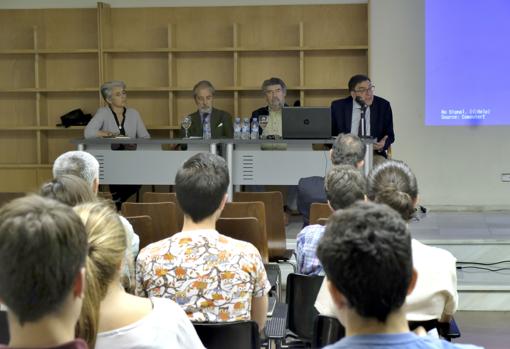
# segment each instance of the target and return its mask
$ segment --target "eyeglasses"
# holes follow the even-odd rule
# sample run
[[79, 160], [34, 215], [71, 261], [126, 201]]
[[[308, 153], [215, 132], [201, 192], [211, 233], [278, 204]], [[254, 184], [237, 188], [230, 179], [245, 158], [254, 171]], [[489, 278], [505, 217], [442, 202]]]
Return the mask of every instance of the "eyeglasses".
[[374, 92], [375, 88], [375, 85], [372, 85], [367, 88], [364, 88], [356, 89], [353, 91], [360, 94], [364, 94], [368, 92]]

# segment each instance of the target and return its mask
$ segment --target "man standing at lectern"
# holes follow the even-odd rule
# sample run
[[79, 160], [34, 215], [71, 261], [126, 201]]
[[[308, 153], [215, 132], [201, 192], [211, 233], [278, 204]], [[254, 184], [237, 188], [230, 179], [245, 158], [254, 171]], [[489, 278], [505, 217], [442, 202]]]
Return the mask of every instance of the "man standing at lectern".
[[346, 98], [333, 101], [331, 105], [332, 123], [332, 136], [336, 136], [340, 133], [350, 133], [362, 136], [360, 121], [362, 108], [366, 108], [365, 115], [365, 120], [366, 134], [376, 139], [376, 143], [374, 143], [374, 154], [387, 158], [387, 150], [395, 139], [393, 128], [393, 121], [392, 110], [389, 102], [382, 98], [374, 95], [375, 87], [367, 76], [363, 75], [355, 75], [348, 81], [348, 88], [351, 95]]

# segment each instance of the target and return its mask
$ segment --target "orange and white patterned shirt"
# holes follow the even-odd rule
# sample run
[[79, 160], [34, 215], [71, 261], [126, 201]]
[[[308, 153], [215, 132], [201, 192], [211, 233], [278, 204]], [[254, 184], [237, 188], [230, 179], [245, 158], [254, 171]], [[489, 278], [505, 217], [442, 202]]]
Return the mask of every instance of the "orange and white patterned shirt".
[[252, 244], [224, 236], [213, 230], [198, 230], [178, 233], [168, 238], [146, 246], [138, 255], [136, 265], [136, 294], [141, 296], [170, 298], [180, 305], [187, 314], [191, 321], [226, 321], [249, 320], [251, 312], [251, 297], [263, 297], [271, 289], [259, 251]]

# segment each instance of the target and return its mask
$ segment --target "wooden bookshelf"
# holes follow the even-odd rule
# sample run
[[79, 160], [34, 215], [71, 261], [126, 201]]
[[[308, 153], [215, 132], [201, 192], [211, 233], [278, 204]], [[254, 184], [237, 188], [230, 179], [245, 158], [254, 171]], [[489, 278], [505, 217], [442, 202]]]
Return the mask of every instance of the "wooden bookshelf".
[[51, 176], [51, 165], [58, 155], [74, 148], [68, 140], [83, 136], [83, 127], [59, 128], [60, 116], [77, 107], [92, 115], [103, 102], [98, 88], [105, 81], [115, 79], [127, 82], [128, 104], [139, 111], [152, 135], [156, 137], [174, 137], [183, 117], [196, 109], [191, 92], [192, 86], [199, 80], [208, 79], [216, 86], [215, 106], [237, 116], [249, 116], [253, 110], [265, 104], [260, 87], [263, 80], [273, 76], [281, 77], [288, 84], [287, 103], [292, 104], [297, 100], [308, 106], [329, 106], [332, 100], [347, 95], [346, 85], [350, 75], [368, 72], [368, 9], [367, 4], [165, 8], [114, 8], [99, 2], [96, 9], [56, 9], [0, 10], [0, 105], [0, 143], [4, 150], [0, 155], [0, 191], [32, 191]]

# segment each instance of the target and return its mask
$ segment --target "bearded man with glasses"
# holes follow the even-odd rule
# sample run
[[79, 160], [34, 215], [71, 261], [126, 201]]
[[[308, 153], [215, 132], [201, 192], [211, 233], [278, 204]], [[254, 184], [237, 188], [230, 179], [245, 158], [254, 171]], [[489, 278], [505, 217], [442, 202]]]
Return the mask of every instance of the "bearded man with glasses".
[[[348, 88], [351, 95], [346, 98], [333, 101], [331, 105], [332, 125], [332, 136], [336, 136], [341, 133], [351, 133], [360, 136], [370, 136], [377, 139], [374, 145], [374, 154], [387, 158], [387, 150], [395, 139], [393, 128], [393, 119], [392, 110], [389, 102], [382, 98], [374, 95], [375, 86], [367, 76], [363, 75], [355, 75], [348, 81]], [[363, 131], [361, 120], [362, 110], [365, 109], [365, 126]]]

